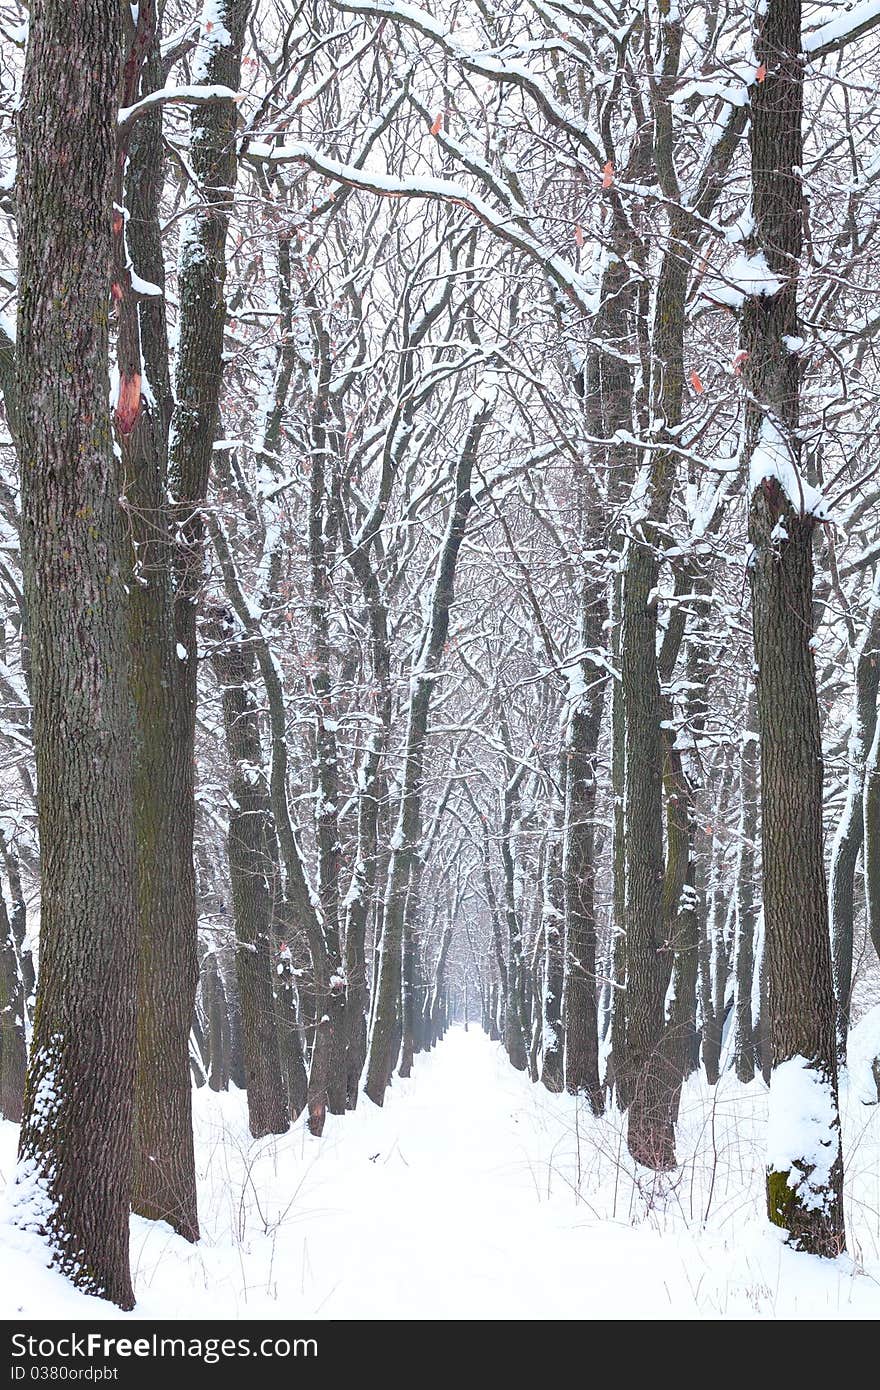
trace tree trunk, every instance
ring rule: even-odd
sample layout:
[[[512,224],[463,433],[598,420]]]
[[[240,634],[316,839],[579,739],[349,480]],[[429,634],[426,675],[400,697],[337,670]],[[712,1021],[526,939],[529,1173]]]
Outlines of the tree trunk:
[[[755,921],[759,905],[755,898],[755,852],[757,829],[757,740],[754,731],[757,720],[757,713],[754,687],[750,685],[747,707],[746,725],[743,731],[740,765],[740,841],[737,864],[737,898],[734,961],[734,1054],[736,1074],[740,1082],[747,1083],[754,1078],[755,1056],[752,1009]]]
[[[559,1093],[564,1089],[564,1037],[562,1029],[562,1007],[564,980],[564,890],[562,871],[562,831],[565,805],[558,797],[555,804],[552,838],[546,853],[542,931],[544,940],[543,975],[541,998],[542,1036],[540,1080],[549,1091]]]
[[[14,936],[4,896],[0,890],[0,1115],[17,1124],[22,1117],[26,1063],[25,1011],[25,996]]]
[[[800,479],[799,360],[788,344],[798,333],[797,287],[803,235],[802,138],[803,73],[800,0],[770,0],[756,18],[756,57],[766,76],[751,87],[750,139],[755,246],[781,284],[776,293],[747,297],[742,316],[746,400],[744,455],[750,466],[749,538],[753,549],[750,565],[761,765],[763,884],[768,1011],[773,1068],[770,1090],[771,1147],[767,1182],[768,1216],[808,1252],[832,1256],[844,1249],[841,1152],[837,1099],[836,1016],[828,923],[822,823],[823,766],[819,716],[811,642],[814,509]],[[810,1121],[796,1125],[785,1118],[808,1098]]]
[[[404,769],[398,822],[393,836],[380,951],[378,982],[369,1044],[365,1090],[374,1104],[381,1105],[396,1059],[395,1039],[399,1025],[404,915],[412,859],[418,848],[423,772],[430,704],[448,631],[456,564],[473,500],[470,490],[473,468],[482,433],[491,415],[490,401],[480,400],[455,468],[453,503],[437,566],[428,620],[411,677],[411,690]]]
[[[19,280],[17,363],[18,449],[22,467],[22,559],[30,635],[42,883],[40,976],[14,1198],[16,1221],[45,1235],[55,1264],[81,1288],[131,1309],[134,1302],[128,1254],[136,1021],[136,875],[132,821],[131,724],[125,582],[129,544],[119,501],[124,483],[111,438],[108,327],[112,255],[111,225],[122,43],[121,12],[114,0],[99,0],[74,12],[60,0],[36,0],[32,7],[19,127],[18,206]]]
[[[652,545],[633,536],[625,565],[621,665],[625,707],[625,807],[627,1006],[627,1088],[629,1093],[628,1142],[632,1156],[643,1165],[660,1170],[675,1166],[674,1137],[669,1108],[668,1068],[663,1054],[664,1002],[673,956],[665,937],[663,915],[662,756],[660,693],[656,657],[656,589],[658,565]]]
[[[206,1039],[209,1062],[209,1087],[216,1092],[228,1090],[230,1078],[230,1027],[228,1003],[215,950],[208,950],[203,965],[203,993],[206,1021]]]
[[[599,1076],[596,983],[596,932],[594,890],[594,822],[596,810],[596,759],[606,680],[595,668],[583,663],[579,667],[582,689],[574,691],[567,742],[565,829],[563,846],[564,932],[564,1086],[570,1094],[585,1094],[595,1116],[604,1112],[604,1096]],[[603,640],[602,623],[608,611],[601,586],[596,594],[585,580],[582,601],[581,644],[586,650],[597,650]]]
[[[230,803],[228,849],[236,941],[236,964],[250,1130],[254,1138],[285,1133],[291,1124],[281,1067],[272,973],[272,905],[269,884],[273,871],[271,814],[263,762],[257,707],[253,690],[254,661],[252,649],[230,630],[230,622],[219,621],[211,626],[211,635],[225,644],[213,655],[213,665],[222,693],[223,718],[230,769]]]
[[[130,149],[119,149],[116,201],[125,205],[127,217],[114,219],[114,288],[118,318],[117,359],[121,398],[135,414],[119,424],[132,546],[129,610],[131,681],[135,717],[134,810],[137,863],[139,961],[138,1050],[132,1206],[141,1216],[166,1221],[188,1240],[199,1239],[192,1126],[189,1045],[198,975],[192,847],[185,830],[193,818],[192,751],[179,738],[184,703],[175,644],[171,574],[172,537],[167,492],[167,446],[171,401],[159,208],[163,177],[162,119],[158,106],[135,124]],[[128,105],[164,84],[152,1],[141,4],[125,64],[122,103]],[[132,270],[161,292],[140,295],[133,289]]]

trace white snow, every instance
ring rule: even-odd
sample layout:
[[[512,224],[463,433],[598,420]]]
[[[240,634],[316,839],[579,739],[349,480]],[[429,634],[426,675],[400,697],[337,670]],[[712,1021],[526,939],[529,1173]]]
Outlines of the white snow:
[[[874,1071],[875,1062],[880,1069],[880,1003],[869,1010],[850,1032],[847,1045],[847,1061],[850,1087],[854,1095],[865,1104],[877,1105],[878,1099],[878,1086]]]
[[[219,48],[229,46],[233,40],[225,24],[226,12],[226,0],[204,0],[200,20],[200,30],[198,42],[192,65],[193,76],[197,82],[203,82],[209,73],[212,58]]]
[[[864,0],[861,4],[852,5],[839,3],[828,9],[826,21],[803,36],[803,51],[807,54],[813,53],[825,45],[842,39],[867,25],[880,16],[880,0]]]
[[[773,1069],[771,1076],[767,1144],[767,1167],[773,1171],[790,1174],[787,1186],[798,1193],[800,1205],[808,1209],[821,1208],[825,1203],[833,1165],[838,1155],[840,1143],[837,1108],[830,1080],[804,1057],[797,1054]]]
[[[785,437],[776,422],[768,416],[764,416],[759,437],[749,462],[749,481],[750,493],[754,493],[765,479],[774,479],[778,481],[795,511],[801,515],[813,515],[823,522],[830,519],[826,502],[820,491],[804,480],[798,471]]]
[[[839,1319],[876,1317],[880,1304],[880,1204],[877,1200],[880,1109],[851,1101],[847,1123],[849,1248],[860,1251],[864,1271],[848,1258],[824,1261],[787,1249],[764,1217],[766,1092],[760,1080],[745,1088],[727,1074],[713,1093],[695,1078],[684,1091],[676,1173],[658,1178],[627,1159],[624,1120],[615,1112],[598,1122],[571,1096],[553,1096],[511,1068],[500,1048],[475,1030],[454,1029],[431,1056],[417,1056],[411,1080],[395,1078],[383,1110],[362,1099],[353,1115],[329,1118],[323,1139],[310,1138],[302,1118],[288,1136],[254,1142],[248,1135],[244,1095],[195,1092],[202,1241],[192,1247],[161,1224],[132,1217],[132,1258],[138,1307],[128,1316],[78,1292],[44,1265],[44,1251],[33,1234],[0,1223],[0,1257],[4,1271],[0,1316],[8,1318],[193,1318],[520,1319]],[[0,1124],[0,1172],[12,1172],[16,1129]]]
[[[156,105],[171,102],[191,102],[197,104],[209,101],[228,99],[240,101],[242,94],[228,87],[217,84],[192,84],[188,85],[167,85],[147,95],[128,107],[120,108],[118,114],[118,124],[126,124],[133,116],[138,115]]]
[[[129,266],[129,273],[132,290],[137,294],[150,297],[162,297],[163,293],[162,289],[153,283],[144,279],[135,272],[131,266]]]
[[[772,271],[763,253],[759,251],[751,254],[742,253],[736,256],[722,271],[706,276],[703,282],[701,291],[706,297],[735,309],[740,308],[747,297],[774,296],[782,289],[784,281]]]

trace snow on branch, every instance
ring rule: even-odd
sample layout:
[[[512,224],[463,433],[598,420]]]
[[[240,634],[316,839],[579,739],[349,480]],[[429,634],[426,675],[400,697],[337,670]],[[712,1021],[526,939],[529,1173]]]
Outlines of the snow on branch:
[[[342,183],[383,197],[408,197],[447,202],[465,209],[478,218],[488,229],[540,265],[579,310],[591,315],[596,311],[597,299],[595,286],[572,268],[570,264],[523,229],[513,217],[495,209],[463,184],[450,180],[418,176],[403,178],[342,163],[305,144],[274,145],[251,141],[243,157],[275,163],[302,162],[315,172]]]
[[[778,482],[791,505],[801,516],[812,515],[822,522],[830,519],[826,502],[820,491],[805,481],[800,475],[787,440],[777,424],[768,415],[762,419],[760,434],[750,459],[749,472],[749,486],[752,493],[767,479],[773,479]]]
[[[545,117],[555,128],[562,130],[590,152],[599,167],[605,162],[604,145],[600,132],[586,124],[573,108],[563,105],[539,74],[519,62],[466,47],[425,10],[393,0],[332,0],[334,7],[345,12],[393,21],[416,31],[440,46],[447,55],[466,71],[493,81],[511,84],[528,94]]]
[[[816,28],[804,34],[802,40],[803,50],[810,58],[819,58],[838,51],[880,25],[880,0],[864,0],[852,8],[838,13]]]
[[[221,100],[241,101],[244,94],[220,85],[183,86],[163,87],[142,98],[131,106],[119,109],[118,122],[120,130],[128,130],[140,116],[157,105],[176,102],[194,105],[206,104]]]

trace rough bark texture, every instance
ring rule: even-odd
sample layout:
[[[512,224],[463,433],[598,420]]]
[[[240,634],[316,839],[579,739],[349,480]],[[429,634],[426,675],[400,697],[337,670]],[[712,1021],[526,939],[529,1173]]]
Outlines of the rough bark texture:
[[[624,724],[624,858],[627,992],[626,1081],[629,1102],[628,1143],[633,1158],[647,1166],[662,1169],[675,1165],[671,1096],[675,1082],[664,1054],[664,1000],[674,957],[664,921],[663,774],[662,702],[657,662],[657,607],[655,595],[659,574],[659,525],[667,515],[677,463],[674,453],[660,449],[652,459],[650,518],[638,527],[628,543],[622,578],[621,666]],[[670,247],[663,260],[658,281],[652,331],[654,357],[652,377],[653,411],[664,423],[670,443],[681,421],[683,386],[683,327],[688,265],[692,250],[678,217],[671,218]],[[679,36],[666,58],[676,68]]]
[[[664,864],[661,801],[663,752],[660,725],[660,690],[656,660],[656,604],[651,596],[656,587],[658,566],[652,546],[633,538],[624,574],[623,623],[621,666],[625,706],[625,806],[627,1001],[627,1083],[629,1094],[628,1142],[633,1158],[651,1168],[662,1169],[674,1166],[674,1141],[668,1103],[667,1067],[661,1046],[664,1028],[664,999],[673,957],[664,932],[663,903]]]
[[[140,1215],[167,1222],[189,1240],[199,1239],[192,1126],[189,1043],[198,973],[195,925],[195,878],[186,830],[193,816],[191,751],[180,735],[184,711],[173,620],[172,545],[167,489],[167,438],[172,409],[164,294],[136,294],[130,270],[164,291],[164,265],[159,220],[163,167],[161,115],[158,107],[135,124],[129,148],[123,141],[117,153],[117,200],[129,216],[114,219],[114,290],[118,319],[117,353],[120,387],[117,427],[125,476],[126,502],[132,545],[129,609],[131,683],[135,714],[134,815],[137,868],[139,957],[138,1050],[132,1205]],[[121,102],[127,106],[164,83],[152,3],[142,3],[128,35]],[[150,387],[141,393],[144,376]]]
[[[273,868],[271,811],[263,761],[257,707],[253,689],[254,661],[252,648],[227,631],[228,623],[211,626],[214,635],[224,631],[224,646],[214,654],[213,666],[222,690],[223,719],[230,769],[230,802],[228,850],[236,942],[236,963],[250,1131],[254,1138],[287,1132],[291,1121],[282,1076],[272,975],[272,905],[269,883]]]
[[[114,0],[99,0],[75,10],[59,0],[33,3],[20,118],[17,202],[19,223],[18,442],[22,473],[22,555],[30,630],[42,882],[41,965],[14,1201],[18,1222],[43,1232],[58,1265],[77,1285],[129,1308],[134,1304],[128,1254],[135,1049],[136,953],[135,861],[131,809],[131,724],[125,589],[129,547],[119,500],[124,484],[113,450],[109,406],[108,327],[112,257],[111,224],[122,36],[120,8]]]
[[[565,1088],[570,1094],[585,1094],[594,1114],[601,1114],[605,1105],[599,1076],[596,983],[596,929],[594,895],[594,826],[597,787],[595,762],[604,698],[604,679],[597,681],[595,672],[587,667],[592,686],[579,695],[571,712],[567,749],[565,837],[563,851],[563,873],[565,916],[564,953],[565,978],[563,1012],[565,1040]],[[581,635],[585,649],[597,648],[602,640],[601,625],[607,606],[585,593]]]
[[[806,512],[799,497],[789,497],[765,465],[769,446],[783,456],[790,472],[800,470],[798,359],[785,340],[798,334],[797,285],[803,238],[801,0],[770,0],[756,22],[756,55],[767,76],[751,88],[750,144],[756,244],[783,285],[776,294],[749,297],[743,308],[744,383],[747,389],[745,457],[762,448],[758,469],[752,468],[749,534],[753,552],[750,565],[761,764],[765,962],[770,1041],[774,1069],[795,1056],[804,1058],[816,1081],[837,1100],[836,1024],[823,852],[822,815],[823,767],[819,716],[811,642],[814,515]],[[837,1255],[844,1245],[839,1125],[835,1131],[837,1153],[822,1194],[815,1194],[802,1175],[793,1134],[790,1165],[768,1171],[767,1193],[769,1218],[812,1254]]]
[[[166,918],[141,954],[142,999],[149,1011],[142,1032],[138,1134],[143,1151],[137,1209],[172,1220],[161,1208],[174,1200],[174,1191],[151,1192],[145,1177],[152,1150],[146,1122],[155,1115],[155,1143],[172,1146],[181,1186],[177,1201],[187,1204],[189,1235],[198,1234],[184,1127],[186,1104],[182,1088],[196,986],[196,898],[192,851],[195,828],[194,776],[197,687],[197,612],[203,572],[203,521],[201,507],[206,498],[218,415],[226,309],[224,295],[229,196],[236,183],[237,155],[236,142],[237,108],[231,100],[195,107],[192,118],[189,157],[202,203],[182,224],[178,267],[179,327],[174,406],[168,444],[168,472],[176,507],[179,543],[174,547],[174,637],[177,672],[173,716],[175,835],[176,897],[172,917]],[[243,34],[251,6],[249,0],[219,0],[215,16],[199,35],[192,80],[238,90]],[[175,1068],[166,1100],[159,1098],[166,1081],[150,1082],[167,1067]],[[166,1034],[167,1061],[161,1063],[157,1043]]]

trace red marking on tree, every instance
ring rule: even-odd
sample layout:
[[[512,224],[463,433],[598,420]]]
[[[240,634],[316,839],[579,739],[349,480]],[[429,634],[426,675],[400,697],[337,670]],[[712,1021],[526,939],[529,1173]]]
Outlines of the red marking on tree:
[[[756,82],[761,83],[765,80],[767,73],[766,64],[762,63],[758,67],[756,73]]]
[[[443,126],[443,114],[438,114],[435,118],[429,132],[435,136],[439,134]]]
[[[114,281],[111,285],[111,296],[115,303],[121,302],[123,298],[123,290],[119,283]]]
[[[705,388],[697,372],[694,369],[690,374],[690,381],[693,388],[696,393],[699,394],[703,393]]]
[[[603,169],[602,188],[606,189],[610,188],[614,180],[614,167],[613,162],[609,160],[604,165]]]
[[[141,375],[137,372],[131,375],[121,375],[120,379],[118,399],[115,411],[115,418],[120,434],[126,436],[132,432],[141,408]]]
[[[732,361],[732,369],[735,375],[741,375],[744,364],[748,360],[749,354],[746,350],[740,350],[735,355]]]

